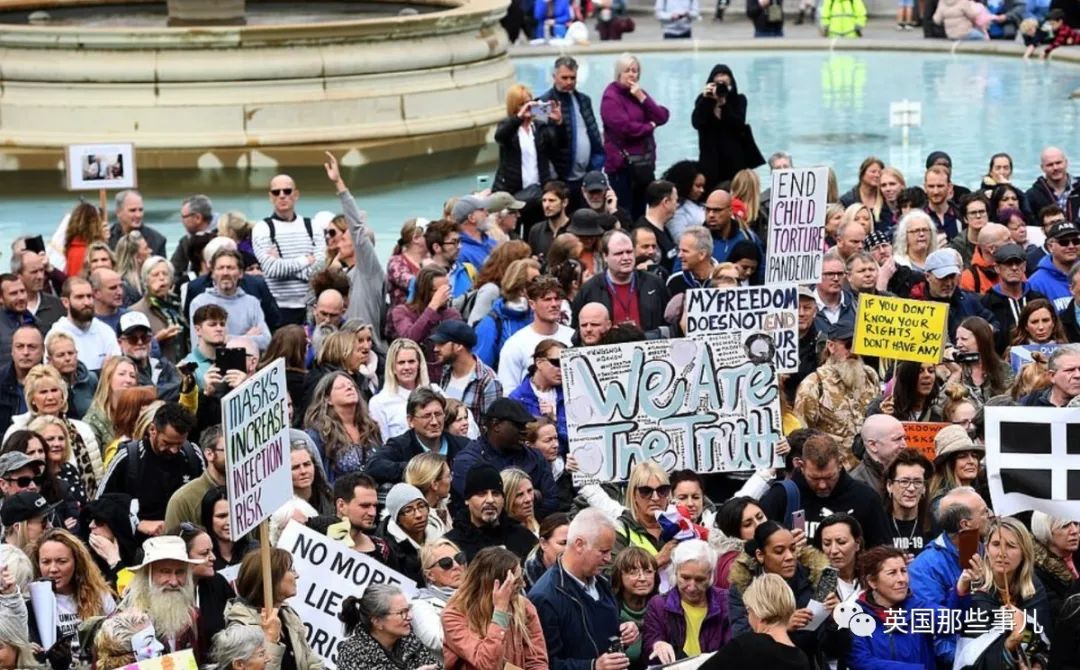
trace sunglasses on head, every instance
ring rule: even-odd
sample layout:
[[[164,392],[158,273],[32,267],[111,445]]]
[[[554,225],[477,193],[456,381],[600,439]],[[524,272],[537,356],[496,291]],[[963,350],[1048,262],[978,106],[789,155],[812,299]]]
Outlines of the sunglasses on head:
[[[276,197],[280,195],[284,195],[288,196],[292,194],[294,189],[290,188],[284,188],[280,189],[270,189],[270,194]]]
[[[645,499],[651,499],[654,495],[660,498],[664,498],[669,496],[671,491],[671,485],[662,485],[657,487],[643,486],[637,486],[636,491],[638,496]]]
[[[437,560],[431,567],[438,567],[444,570],[450,570],[456,564],[464,567],[466,564],[466,555],[462,552],[460,552],[451,557],[444,557]]]

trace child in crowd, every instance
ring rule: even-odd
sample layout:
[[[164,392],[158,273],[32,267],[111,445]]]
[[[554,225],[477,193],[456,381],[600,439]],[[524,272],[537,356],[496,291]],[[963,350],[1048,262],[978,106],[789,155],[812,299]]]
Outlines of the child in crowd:
[[[1052,51],[1062,46],[1072,46],[1080,44],[1080,30],[1075,29],[1066,24],[1064,20],[1064,11],[1058,7],[1050,11],[1047,16],[1047,22],[1053,36],[1052,40],[1040,57],[1045,58],[1049,56]]]

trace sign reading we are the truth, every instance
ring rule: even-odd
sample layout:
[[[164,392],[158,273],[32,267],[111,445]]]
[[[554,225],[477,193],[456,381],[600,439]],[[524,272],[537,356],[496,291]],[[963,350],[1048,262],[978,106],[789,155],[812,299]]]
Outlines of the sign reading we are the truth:
[[[872,295],[860,294],[854,341],[854,353],[863,355],[935,364],[942,360],[949,304]]]

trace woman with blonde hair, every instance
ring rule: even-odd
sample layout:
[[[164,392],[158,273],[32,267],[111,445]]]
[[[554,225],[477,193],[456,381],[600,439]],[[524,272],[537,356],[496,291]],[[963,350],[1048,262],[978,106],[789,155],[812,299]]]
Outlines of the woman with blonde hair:
[[[519,240],[508,240],[495,248],[490,254],[473,282],[473,286],[477,291],[471,311],[467,314],[468,324],[473,326],[491,312],[494,303],[502,294],[501,283],[510,265],[519,260],[530,259],[532,251],[526,242]]]
[[[139,312],[146,316],[150,325],[150,331],[160,347],[161,357],[174,363],[186,356],[189,346],[189,338],[187,334],[187,321],[178,302],[173,298],[174,278],[174,270],[171,262],[160,256],[151,256],[140,265],[140,280],[145,294],[131,306],[130,311]]]
[[[245,269],[258,265],[251,242],[251,235],[254,225],[241,211],[230,211],[219,216],[217,226],[218,235],[230,239],[236,243],[236,249],[241,253]]]
[[[420,550],[421,564],[423,568],[425,585],[411,602],[413,610],[413,633],[428,648],[438,653],[442,653],[444,636],[442,622],[442,614],[449,600],[463,584],[466,563],[464,554],[456,544],[444,538],[432,538],[427,541]]]
[[[510,263],[503,274],[500,284],[500,297],[494,300],[488,314],[474,325],[477,341],[472,352],[493,369],[497,369],[499,357],[503,344],[515,333],[532,322],[532,314],[525,293],[529,281],[540,274],[540,265],[534,258],[521,258]],[[574,237],[570,235],[563,235],[556,239],[556,243],[563,237]]]
[[[541,186],[554,177],[550,172],[551,159],[555,158],[556,144],[556,124],[561,123],[562,118],[558,100],[546,101],[535,100],[531,91],[522,84],[514,84],[508,90],[506,96],[506,117],[497,124],[493,137],[499,148],[499,159],[492,185],[493,191],[505,191],[526,202],[526,208],[538,207],[541,194]]]
[[[503,547],[488,547],[480,551],[469,564],[461,586],[450,599],[443,613],[444,641],[444,657],[447,667],[465,670],[501,670],[509,663],[524,670],[548,670],[548,659],[543,634],[535,607],[520,591],[524,580],[518,557]]]
[[[737,172],[731,182],[731,196],[742,201],[746,207],[746,214],[745,219],[749,228],[755,232],[759,237],[763,237],[767,229],[768,221],[768,214],[761,205],[761,194],[760,179],[755,171],[748,169],[742,169]]]
[[[80,202],[72,211],[69,216],[65,232],[64,252],[66,261],[65,273],[69,276],[79,276],[88,255],[89,246],[96,242],[106,243],[108,236],[108,223],[99,208],[87,202]]]
[[[861,226],[868,236],[873,230],[873,222],[872,211],[866,206],[861,203],[855,203],[845,208],[841,221],[840,229],[845,228],[847,224],[854,222]]]
[[[369,417],[368,411],[354,379],[345,372],[337,371],[323,377],[316,388],[304,419],[306,431],[324,458],[324,469],[331,484],[340,475],[363,470],[375,449],[384,443],[378,427]]]
[[[501,471],[501,475],[506,511],[507,515],[520,523],[528,529],[536,536],[539,532],[539,524],[535,515],[535,493],[532,481],[527,473],[517,468],[506,468]]]
[[[877,230],[888,232],[894,229],[898,222],[900,217],[899,195],[906,189],[906,181],[899,169],[892,167],[885,167],[881,172],[879,186],[883,204],[876,226]]]
[[[751,631],[740,635],[736,636],[701,666],[703,670],[718,670],[735,667],[764,667],[786,670],[810,670],[812,666],[805,653],[794,644],[788,634],[789,624],[796,609],[796,600],[791,588],[780,574],[767,573],[755,578],[742,594]]]
[[[425,356],[419,345],[410,339],[400,338],[391,343],[386,358],[384,387],[371,400],[369,404],[370,416],[379,427],[380,433],[386,440],[408,431],[406,406],[408,398],[412,391],[421,386],[432,386],[429,376]]]
[[[16,430],[26,428],[31,421],[40,416],[52,416],[64,423],[72,442],[72,453],[83,491],[90,495],[94,493],[104,473],[104,465],[101,458],[100,443],[88,422],[66,418],[68,403],[68,385],[54,367],[41,364],[30,369],[23,381],[25,400],[29,412],[13,416],[4,436],[4,442]]]
[[[827,205],[825,213],[825,246],[826,250],[836,246],[836,237],[845,211],[845,207],[839,203],[834,202]]]
[[[100,240],[90,243],[86,251],[86,259],[77,275],[87,280],[95,269],[103,268],[116,270],[117,262],[115,254],[105,241]]]
[[[414,218],[406,221],[402,226],[399,238],[387,263],[386,274],[389,291],[389,309],[406,302],[410,286],[420,272],[424,259],[429,255],[424,234],[428,223],[428,219]]]
[[[116,271],[120,274],[123,281],[124,295],[124,306],[129,307],[139,301],[145,292],[145,288],[141,274],[142,266],[152,254],[150,247],[141,233],[136,229],[119,238],[115,248],[117,260]]]
[[[78,470],[74,464],[74,457],[70,430],[65,420],[53,415],[39,415],[28,424],[26,429],[38,435],[44,443],[46,470],[65,484],[67,489],[67,497],[75,501],[80,505],[84,505],[89,500]]]
[[[75,634],[79,624],[92,617],[111,615],[116,609],[116,603],[110,588],[83,542],[77,537],[66,530],[50,529],[43,534],[37,544],[32,547],[29,556],[35,571],[35,578],[52,581],[58,616],[58,638],[72,636],[72,655],[77,654],[79,642]]]
[[[106,360],[99,374],[99,382],[90,407],[83,418],[93,431],[97,444],[108,445],[115,437],[115,429],[113,417],[119,398],[120,391],[138,385],[137,368],[133,360],[125,356],[114,356]]]
[[[406,465],[403,477],[404,481],[420,490],[424,495],[430,510],[426,535],[429,543],[435,538],[440,538],[453,527],[452,518],[448,510],[447,502],[449,498],[451,482],[451,472],[446,456],[436,452],[428,451],[411,458]]]
[[[357,381],[356,372],[362,363],[363,355],[358,339],[355,334],[342,330],[337,330],[322,338],[317,346],[313,363],[306,376],[303,397],[298,400],[294,398],[294,416],[302,417],[306,415],[316,388],[324,377],[336,372],[344,372]]]

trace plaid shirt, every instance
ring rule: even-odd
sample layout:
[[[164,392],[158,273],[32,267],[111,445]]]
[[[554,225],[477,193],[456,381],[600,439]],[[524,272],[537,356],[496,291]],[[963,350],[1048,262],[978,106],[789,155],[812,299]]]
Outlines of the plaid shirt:
[[[462,401],[470,410],[476,423],[480,425],[488,407],[497,399],[503,397],[503,388],[495,372],[474,354],[475,367],[463,391]],[[452,367],[448,365],[444,367],[440,382],[444,393],[449,389],[452,373]]]

